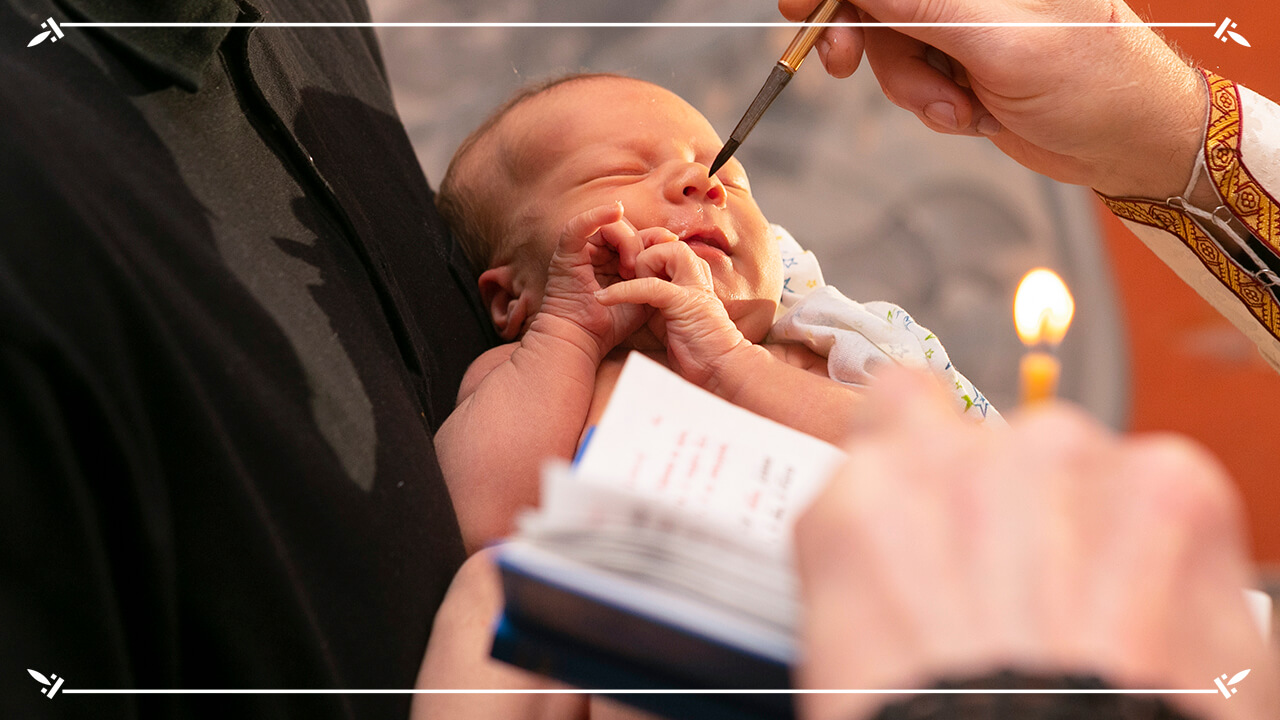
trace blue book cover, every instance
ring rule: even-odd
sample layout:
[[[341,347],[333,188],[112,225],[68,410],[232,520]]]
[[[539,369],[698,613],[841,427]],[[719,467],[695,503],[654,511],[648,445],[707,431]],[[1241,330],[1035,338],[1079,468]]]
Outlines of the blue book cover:
[[[562,573],[546,577],[546,567],[518,551],[498,553],[506,607],[496,627],[492,657],[583,689],[594,690],[647,711],[672,718],[697,718],[709,720],[791,720],[794,716],[790,694],[756,694],[733,691],[789,689],[793,648],[787,640],[771,636],[760,649],[717,636],[735,631],[713,625],[719,632],[705,632],[663,615],[671,609],[649,611],[636,607],[652,598],[618,604],[605,593],[583,589],[580,577],[566,582]],[[679,691],[708,690],[729,691],[713,693],[629,693],[616,691],[659,689]],[[626,584],[616,590],[627,593]]]

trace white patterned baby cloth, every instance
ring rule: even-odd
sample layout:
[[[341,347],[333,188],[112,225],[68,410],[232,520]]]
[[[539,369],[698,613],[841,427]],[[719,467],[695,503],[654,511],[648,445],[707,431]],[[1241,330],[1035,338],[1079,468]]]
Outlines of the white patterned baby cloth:
[[[961,415],[980,422],[1004,423],[1003,419],[974,385],[953,367],[945,349],[933,333],[918,324],[900,306],[881,301],[861,303],[850,299],[825,283],[816,256],[801,247],[784,228],[773,225],[782,254],[784,285],[781,304],[767,342],[798,342],[828,360],[828,375],[838,382],[852,386],[866,386],[878,369],[888,363],[928,370],[950,394]]]

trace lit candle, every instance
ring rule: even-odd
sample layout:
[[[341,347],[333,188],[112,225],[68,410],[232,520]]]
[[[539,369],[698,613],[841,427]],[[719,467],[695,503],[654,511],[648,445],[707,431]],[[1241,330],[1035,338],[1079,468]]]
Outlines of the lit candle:
[[[1018,286],[1014,303],[1014,319],[1018,335],[1028,349],[1020,362],[1020,382],[1022,402],[1029,405],[1051,399],[1055,396],[1062,365],[1056,355],[1056,350],[1069,328],[1074,312],[1074,301],[1064,282],[1056,273],[1044,268],[1037,268],[1026,274]]]

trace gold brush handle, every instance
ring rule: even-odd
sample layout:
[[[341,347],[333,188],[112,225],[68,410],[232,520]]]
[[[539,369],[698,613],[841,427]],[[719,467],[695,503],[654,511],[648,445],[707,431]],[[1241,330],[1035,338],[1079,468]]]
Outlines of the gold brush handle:
[[[797,71],[801,64],[816,42],[819,35],[826,28],[811,26],[802,28],[794,38],[778,62],[793,74]],[[828,23],[836,12],[842,0],[825,0],[806,18],[805,23]]]

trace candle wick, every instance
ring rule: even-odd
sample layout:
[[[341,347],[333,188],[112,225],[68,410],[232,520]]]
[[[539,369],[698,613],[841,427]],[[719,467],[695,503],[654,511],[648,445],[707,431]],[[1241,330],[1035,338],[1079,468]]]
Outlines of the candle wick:
[[[1052,313],[1050,308],[1045,308],[1040,313],[1036,336],[1032,348],[1038,350],[1046,350],[1051,351],[1055,349],[1054,344],[1049,341],[1050,335],[1050,326]]]
[[[1039,318],[1038,337],[1041,341],[1047,340],[1049,333],[1052,316],[1052,310],[1046,307],[1040,314]]]

